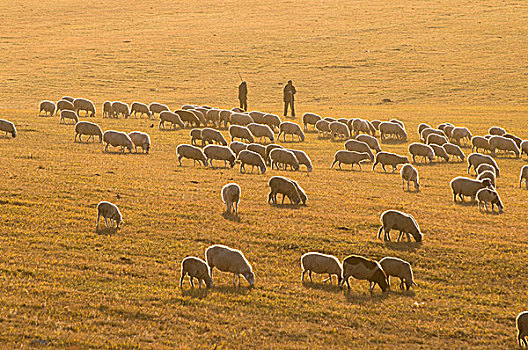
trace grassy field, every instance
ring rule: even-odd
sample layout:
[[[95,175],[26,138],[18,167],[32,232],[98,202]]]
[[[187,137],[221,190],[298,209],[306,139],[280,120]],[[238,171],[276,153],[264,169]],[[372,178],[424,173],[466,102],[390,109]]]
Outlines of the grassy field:
[[[435,125],[447,120],[483,136],[491,125],[499,125],[523,138],[528,138],[526,97],[527,15],[525,2],[457,1],[349,2],[338,4],[312,1],[222,2],[159,1],[155,4],[132,0],[124,7],[119,1],[0,1],[0,117],[14,121],[20,134],[14,139],[0,138],[0,213],[0,343],[16,346],[147,348],[308,348],[509,348],[515,347],[515,315],[527,308],[526,189],[518,189],[518,173],[526,159],[498,157],[501,174],[497,186],[506,208],[502,215],[482,215],[474,205],[454,204],[448,182],[455,176],[466,174],[466,163],[417,165],[421,178],[421,193],[402,192],[400,176],[364,167],[364,172],[329,170],[335,152],[344,145],[309,133],[306,142],[286,145],[305,150],[315,163],[313,173],[269,170],[265,175],[243,175],[236,169],[193,168],[188,160],[179,168],[174,150],[179,143],[189,143],[188,131],[161,131],[150,120],[94,119],[105,129],[149,131],[153,144],[151,155],[103,153],[103,145],[73,143],[73,126],[58,125],[58,118],[37,118],[37,104],[42,98],[57,100],[64,95],[92,98],[99,108],[104,100],[163,102],[174,108],[189,102],[230,108],[236,104],[237,69],[249,83],[251,109],[280,113],[282,84],[291,77],[297,87],[297,114],[312,111],[325,116],[404,120],[412,143],[420,121]],[[350,292],[318,282],[301,284],[300,256],[309,251],[321,251],[341,258],[354,253],[377,259],[393,255],[411,262],[419,286],[410,292],[368,293],[366,282],[353,281]],[[204,256],[205,249],[216,242],[243,250],[256,273],[256,288],[233,289],[230,275],[216,272],[213,290],[179,289],[179,263],[186,255]],[[398,208],[415,216],[424,234],[424,243],[384,243],[376,238],[381,211]],[[267,180],[275,174],[296,179],[309,195],[306,208],[274,207],[267,204]],[[126,223],[115,235],[95,233],[96,204],[103,199],[119,204]],[[224,219],[220,188],[233,180],[241,185],[240,222]],[[406,155],[407,144],[382,144],[382,149]],[[397,103],[380,104],[385,97]]]

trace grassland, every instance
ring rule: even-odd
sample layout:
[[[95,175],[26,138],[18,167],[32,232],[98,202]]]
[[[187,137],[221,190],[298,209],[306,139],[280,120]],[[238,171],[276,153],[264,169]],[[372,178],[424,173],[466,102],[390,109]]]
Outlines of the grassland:
[[[147,120],[103,120],[99,114],[95,119],[104,129],[141,130],[151,133],[153,148],[150,155],[103,154],[101,144],[73,144],[73,126],[59,126],[57,118],[37,118],[36,104],[43,98],[57,99],[66,94],[91,98],[99,105],[106,99],[168,103],[173,109],[184,103],[200,103],[224,107],[234,106],[239,69],[250,86],[250,108],[280,113],[281,84],[290,77],[297,84],[299,115],[310,110],[326,116],[360,116],[371,119],[399,118],[405,122],[412,142],[417,140],[416,127],[422,121],[435,125],[445,121],[470,127],[474,134],[485,134],[488,127],[497,124],[526,139],[526,5],[522,2],[475,1],[464,4],[449,0],[329,4],[312,1],[288,2],[159,2],[155,5],[133,0],[124,8],[119,1],[97,2],[2,2],[0,14],[0,117],[12,120],[20,131],[17,139],[0,139],[0,213],[0,342],[14,346],[90,347],[271,348],[514,348],[514,317],[526,307],[527,274],[526,229],[526,189],[518,189],[518,171],[527,161],[507,157],[497,159],[502,172],[497,184],[506,208],[502,215],[481,215],[475,206],[453,204],[448,181],[467,172],[465,163],[418,165],[422,183],[421,193],[403,193],[399,176],[380,172],[328,170],[334,152],[344,146],[310,133],[305,143],[287,145],[305,150],[315,163],[313,173],[270,171],[264,175],[241,175],[237,169],[193,168],[190,162],[177,166],[175,145],[189,141],[188,131],[160,131]],[[398,256],[412,263],[419,286],[409,293],[368,294],[366,283],[355,281],[350,292],[318,283],[301,285],[299,256],[314,249],[342,257],[354,253],[373,257]],[[256,272],[257,288],[233,290],[230,275],[217,273],[212,291],[179,289],[179,262],[187,255],[201,256],[211,243],[223,243],[243,250]],[[386,244],[376,239],[380,213],[390,207],[414,214],[424,232],[424,243]],[[295,209],[267,205],[267,181],[271,175],[284,175],[298,180],[308,193],[308,206]],[[95,234],[95,206],[101,199],[118,203],[126,219],[118,234]],[[230,180],[241,184],[240,222],[225,220],[219,190]],[[407,145],[382,145],[382,149],[405,154]],[[379,104],[383,98],[391,98],[395,104]]]

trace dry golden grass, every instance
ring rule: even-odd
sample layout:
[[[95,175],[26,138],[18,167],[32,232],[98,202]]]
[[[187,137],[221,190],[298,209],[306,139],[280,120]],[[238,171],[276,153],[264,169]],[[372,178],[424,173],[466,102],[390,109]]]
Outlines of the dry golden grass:
[[[454,204],[448,183],[452,177],[466,174],[466,163],[418,165],[423,189],[420,193],[403,193],[399,176],[377,172],[328,170],[334,153],[344,145],[309,134],[305,143],[287,144],[307,151],[315,166],[313,173],[269,171],[264,175],[241,175],[236,169],[193,168],[190,160],[178,167],[174,147],[189,140],[188,131],[160,131],[147,120],[103,120],[100,114],[94,119],[105,129],[149,131],[153,144],[151,155],[103,154],[103,145],[73,143],[73,126],[58,125],[58,118],[36,118],[39,99],[59,99],[62,95],[85,96],[101,104],[105,99],[168,103],[173,109],[186,102],[228,107],[235,105],[238,68],[249,82],[250,108],[280,113],[282,83],[292,77],[298,89],[298,114],[309,111],[331,116],[360,116],[371,119],[399,118],[405,122],[412,142],[417,140],[416,127],[421,121],[436,125],[447,120],[483,135],[490,125],[499,125],[527,139],[526,124],[526,15],[524,2],[476,1],[465,5],[451,0],[334,4],[311,1],[291,2],[159,2],[155,5],[133,0],[125,7],[119,2],[3,2],[0,18],[0,117],[14,121],[20,134],[16,139],[0,139],[0,166],[4,174],[0,186],[0,294],[0,340],[3,344],[99,347],[278,348],[401,348],[509,348],[515,345],[514,317],[526,307],[526,190],[518,188],[518,171],[527,161],[508,157],[497,159],[502,172],[497,185],[506,207],[503,215],[484,215],[474,206]],[[341,259],[352,253],[373,257],[396,256],[412,262],[418,286],[410,292],[368,293],[366,282],[353,281],[351,292],[318,283],[301,285],[299,256],[311,250],[334,254]],[[203,256],[207,245],[219,242],[241,249],[254,267],[258,287],[233,289],[230,275],[216,272],[214,289],[199,291],[179,288],[179,262],[187,255]],[[384,243],[376,239],[380,212],[392,208],[410,212],[418,221],[424,234],[424,243]],[[295,178],[308,193],[308,206],[295,209],[267,205],[268,179],[275,174]],[[107,199],[119,205],[127,222],[116,235],[95,233],[96,203]],[[224,219],[219,189],[231,180],[241,184],[240,223]],[[407,144],[382,144],[382,149],[407,154]],[[392,98],[398,104],[378,105],[383,98]]]

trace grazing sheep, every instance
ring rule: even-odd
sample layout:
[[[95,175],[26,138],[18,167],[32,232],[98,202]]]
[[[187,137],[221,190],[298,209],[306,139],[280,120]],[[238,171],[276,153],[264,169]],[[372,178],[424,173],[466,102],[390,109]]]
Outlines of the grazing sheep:
[[[10,133],[13,139],[14,138],[17,136],[17,131],[15,125],[11,122],[4,119],[0,119],[0,130],[1,132],[5,132],[5,137],[7,137],[7,134]]]
[[[424,128],[420,134],[420,140],[424,142],[426,142],[429,135],[434,134],[441,136],[444,136],[445,134],[442,130],[429,128],[426,128],[425,130]]]
[[[191,143],[191,145],[197,146],[197,141],[202,141],[202,129],[195,128],[190,131]],[[202,144],[203,146],[203,141]]]
[[[251,174],[255,166],[256,166],[260,169],[262,175],[266,172],[266,166],[264,161],[260,154],[246,149],[239,152],[238,155],[238,159],[241,163],[240,168],[240,173],[246,173],[245,165],[251,165]]]
[[[494,126],[488,130],[488,134],[492,135],[496,135],[501,136],[505,134],[506,134],[506,130],[500,127]]]
[[[75,124],[80,121],[76,112],[71,110],[62,110],[60,114],[59,124],[63,123],[66,124],[66,119],[73,120],[73,124]]]
[[[447,163],[449,161],[449,157],[444,148],[441,146],[434,144],[428,145],[433,149],[435,157],[444,159]]]
[[[56,113],[59,114],[59,111],[66,110],[75,110],[74,106],[72,105],[74,104],[69,101],[65,100],[61,100],[57,102],[57,108]]]
[[[254,152],[258,153],[262,158],[264,161],[266,158],[266,146],[264,146],[260,144],[254,143],[250,143],[252,144],[247,145],[247,149]]]
[[[65,100],[71,102],[73,105],[73,103],[75,99],[73,97],[69,96],[64,96],[61,99],[61,100]]]
[[[319,274],[328,274],[328,278],[323,281],[324,284],[326,281],[330,280],[330,285],[332,282],[332,275],[337,275],[337,283],[338,287],[342,283],[343,269],[341,264],[337,258],[331,255],[324,254],[316,252],[310,252],[305,254],[301,258],[301,264],[302,272],[301,281],[304,282],[304,278],[307,271],[311,282],[313,283],[312,276],[312,272]]]
[[[422,131],[425,129],[433,129],[429,125],[424,123],[420,123],[418,127],[418,134],[421,135]]]
[[[523,152],[524,153],[528,155],[528,140],[524,140],[526,141],[522,141],[520,147],[519,147],[521,152],[522,153],[520,153],[522,157]]]
[[[372,120],[371,123],[374,127],[376,131],[377,129],[379,132],[379,126],[382,122],[379,120]]]
[[[521,188],[521,185],[524,178],[525,181],[526,189],[528,189],[528,166],[526,165],[521,168],[520,175],[519,188]]]
[[[138,131],[133,131],[128,134],[128,135],[134,144],[135,151],[137,152],[137,147],[141,147],[143,151],[147,154],[148,154],[150,149],[151,143],[150,136],[146,133],[145,133]]]
[[[523,141],[522,139],[512,134],[507,133],[507,134],[502,135],[503,137],[508,138],[514,141],[517,147],[520,148]]]
[[[491,179],[475,180],[468,178],[459,176],[452,179],[450,185],[452,189],[454,202],[456,202],[456,196],[458,195],[462,202],[464,202],[464,196],[467,196],[471,198],[472,203],[475,199],[476,195],[479,190],[483,188],[492,187]]]
[[[374,160],[374,155],[371,150],[370,146],[366,143],[362,141],[354,140],[356,139],[350,139],[352,140],[347,140],[344,145],[345,149],[349,151],[353,151],[363,153],[367,153],[369,156],[371,161]]]
[[[468,171],[467,169],[468,175],[472,166],[473,167],[475,171],[475,175],[476,174],[476,170],[479,165],[482,164],[488,164],[494,167],[496,172],[496,176],[499,177],[500,175],[500,170],[497,164],[494,159],[490,156],[477,153],[472,153],[467,157],[468,167]]]
[[[225,146],[215,145],[209,145],[202,149],[211,167],[213,167],[213,160],[224,160],[224,165],[226,168],[229,161],[230,168],[234,167],[236,157],[229,147]]]
[[[75,126],[75,131],[76,133],[74,138],[74,142],[78,141],[77,140],[77,137],[79,137],[79,141],[82,142],[82,135],[89,135],[89,136],[86,142],[88,142],[91,137],[95,143],[95,139],[94,135],[99,137],[99,142],[102,142],[102,138],[103,134],[101,128],[96,124],[91,122],[83,121],[79,121]]]
[[[350,290],[349,278],[352,277],[358,280],[367,280],[369,283],[369,290],[371,293],[377,284],[384,293],[389,287],[387,280],[387,276],[378,262],[358,255],[350,255],[344,259],[342,264],[343,268],[343,282],[340,284],[346,283]]]
[[[196,117],[197,117],[201,124],[202,125],[206,126],[207,124],[206,118],[206,114],[208,111],[209,110],[201,107],[196,107],[198,108],[187,110],[190,112],[194,113]]]
[[[184,125],[182,120],[181,120],[179,115],[170,111],[163,111],[159,113],[159,115],[160,121],[158,125],[158,128],[165,128],[165,122],[172,124],[172,128],[175,129],[177,124],[182,130],[184,127]]]
[[[274,132],[278,131],[282,122],[282,121],[278,115],[272,114],[267,114],[263,116],[263,124],[268,125]]]
[[[197,147],[191,145],[185,144],[181,144],[177,146],[176,150],[178,161],[180,166],[182,166],[181,160],[182,158],[193,159],[193,166],[195,166],[197,160],[199,162],[202,162],[205,168],[207,165],[207,161],[206,157],[201,149]]]
[[[465,158],[465,155],[459,146],[456,145],[448,142],[448,143],[443,144],[442,146],[445,150],[448,155],[453,155],[453,161],[455,157],[457,157],[463,162]]]
[[[308,131],[308,124],[313,125],[314,129],[315,128],[315,124],[319,121],[322,120],[321,116],[318,115],[313,113],[304,113],[302,117],[304,128],[305,131]]]
[[[340,150],[335,153],[333,162],[331,168],[337,163],[340,170],[341,168],[341,164],[351,164],[351,168],[353,169],[354,164],[358,164],[362,172],[361,162],[365,160],[371,160],[369,153],[362,153],[354,151]]]
[[[201,132],[202,144],[204,145],[208,143],[213,143],[215,142],[223,146],[227,146],[228,144],[222,133],[214,129],[210,128],[203,128]]]
[[[293,153],[297,159],[299,163],[299,165],[305,165],[307,169],[308,172],[311,172],[313,168],[311,160],[305,152],[301,150],[289,149],[289,151]]]
[[[145,113],[150,120],[153,117],[148,105],[138,102],[134,102],[131,104],[130,115],[134,114],[134,118],[137,118],[137,113],[139,113],[141,118],[141,116]]]
[[[266,163],[267,164],[271,164],[270,155],[270,154],[273,149],[280,148],[284,148],[283,146],[276,144],[270,144],[266,146],[266,155],[264,159]]]
[[[275,141],[274,134],[272,130],[269,126],[253,123],[251,123],[246,126],[254,137],[259,138],[259,142],[262,142],[261,138],[268,138],[270,142],[274,142]]]
[[[254,123],[254,121],[252,117],[248,114],[242,113],[233,113],[230,118],[231,125],[235,125],[246,126],[249,124]]]
[[[294,185],[296,188],[299,194],[300,199],[303,205],[306,205],[307,197],[307,196],[304,190],[296,181],[292,180],[291,180]]]
[[[329,128],[332,136],[332,140],[339,136],[340,137],[346,139],[350,138],[350,133],[349,129],[347,125],[338,121],[337,121],[329,123]]]
[[[229,148],[238,156],[239,153],[243,150],[247,149],[248,145],[248,144],[242,142],[234,141],[229,144]]]
[[[241,284],[240,279],[241,274],[247,281],[252,288],[255,283],[255,276],[249,263],[241,251],[222,245],[214,245],[207,248],[205,252],[206,261],[210,268],[211,276],[212,277],[214,267],[223,272],[228,272],[233,273],[233,285],[236,286],[235,280],[238,275],[238,286],[240,287]]]
[[[247,127],[243,126],[235,125],[236,124],[229,126],[229,132],[232,141],[236,138],[238,138],[242,140],[246,140],[247,142],[252,143],[254,142],[254,138],[252,133],[251,132]]]
[[[112,106],[112,102],[110,101],[105,101],[102,106],[103,114],[103,118],[112,118],[113,116]]]
[[[96,229],[99,230],[99,223],[101,215],[104,219],[106,227],[110,227],[107,220],[109,220],[112,227],[115,222],[116,224],[116,230],[119,229],[119,225],[123,222],[121,213],[119,209],[115,204],[106,201],[102,201],[98,203],[97,208],[98,213],[97,218]]]
[[[372,124],[368,120],[364,120],[359,118],[353,118],[351,124],[351,128],[354,132],[356,137],[357,136],[358,136],[360,132],[364,132],[365,134],[369,134],[373,136],[375,135],[376,130]]]
[[[402,189],[405,189],[404,184],[406,180],[407,182],[407,190],[410,191],[410,182],[413,182],[415,190],[419,191],[420,186],[419,183],[419,179],[418,172],[416,168],[410,164],[406,164],[400,169],[400,174],[402,178]]]
[[[267,113],[259,111],[251,111],[247,113],[253,118],[254,123],[260,124],[264,124],[264,118],[263,118]]]
[[[207,111],[205,117],[206,121],[211,123],[213,126],[220,127],[220,110],[215,108],[212,109],[208,110]]]
[[[355,137],[356,140],[362,142],[366,143],[370,148],[372,150],[378,152],[382,151],[381,150],[378,140],[374,136],[363,134],[362,134]]]
[[[298,124],[291,122],[289,122],[285,121],[287,122],[282,122],[279,127],[279,133],[277,138],[279,139],[282,133],[285,143],[286,141],[286,135],[289,134],[292,136],[292,141],[294,141],[294,135],[298,136],[298,138],[300,142],[304,142],[305,138],[305,135],[301,128]]]
[[[158,114],[164,111],[170,111],[170,109],[167,105],[155,102],[152,102],[149,106],[150,114],[151,112],[152,117],[155,117],[156,112]]]
[[[495,171],[493,168],[493,171],[484,171],[478,174],[477,179],[478,181],[482,181],[484,179],[488,179],[491,181],[491,185],[494,187],[496,187],[496,180],[495,175]]]
[[[380,221],[381,219],[382,225],[378,232],[378,238],[381,238],[381,232],[384,231],[384,241],[390,241],[390,230],[393,229],[400,231],[400,234],[397,241],[401,241],[400,240],[405,233],[409,242],[411,241],[410,236],[411,234],[416,242],[422,242],[423,236],[417,223],[413,216],[396,210],[387,210],[381,214]]]
[[[283,196],[282,201],[283,205],[285,197],[288,197],[291,203],[295,205],[299,204],[302,200],[298,188],[293,181],[287,178],[280,176],[275,176],[269,179],[268,184],[270,188],[270,192],[268,196],[268,203],[273,202],[273,204],[277,204],[277,194],[282,194]]]
[[[526,338],[528,335],[528,311],[524,311],[524,312],[519,313],[516,319],[517,335],[519,347],[522,349],[528,347],[528,340],[527,342]]]
[[[237,107],[233,107],[231,110],[232,112],[239,113],[245,113],[245,111],[241,108]]]
[[[329,129],[330,122],[329,122],[325,120],[320,120],[316,122],[315,127],[318,131],[318,135],[322,133],[323,138],[325,136],[325,132],[326,133],[330,134],[330,127]]]
[[[193,109],[198,107],[198,105],[195,105],[185,104],[183,105],[182,105],[180,109],[184,110],[188,110]]]
[[[426,144],[429,145],[434,144],[442,146],[443,144],[448,143],[448,141],[445,136],[443,136],[435,134],[431,134],[427,137]]]
[[[387,152],[380,152],[376,154],[376,156],[375,161],[372,168],[373,172],[378,163],[381,164],[382,168],[385,172],[387,172],[385,166],[390,164],[393,168],[393,173],[397,170],[397,166],[401,164],[405,164],[410,162],[409,161],[407,157],[398,155],[398,154]]]
[[[490,147],[492,150],[492,155],[495,155],[497,149],[498,150],[499,150],[507,152],[513,152],[516,156],[517,158],[520,157],[520,151],[516,144],[514,140],[500,136],[495,135],[495,136],[490,137],[489,141]]]
[[[399,124],[404,130],[405,128],[405,126],[403,122],[397,119],[392,119],[388,122]]]
[[[406,290],[410,289],[412,285],[418,285],[414,280],[412,269],[409,263],[401,259],[393,257],[385,257],[379,261],[380,265],[387,276],[387,282],[390,287],[390,276],[396,277],[400,279],[400,283],[399,287],[403,290],[405,284]]]
[[[114,116],[114,117],[118,118],[120,116],[118,115],[123,115],[124,119],[129,118],[130,114],[130,110],[128,104],[124,103],[120,101],[114,101],[111,106],[112,112]]]
[[[241,190],[239,185],[235,183],[230,183],[223,186],[221,193],[223,203],[226,204],[226,212],[230,213],[234,212],[235,215],[238,215],[238,204],[240,200]]]
[[[441,129],[444,133],[444,134],[448,139],[452,137],[453,130],[455,129],[455,126],[451,124],[447,125],[444,125],[446,126],[442,129]]]
[[[411,143],[408,147],[409,152],[412,157],[414,163],[416,163],[416,157],[420,156],[424,158],[424,162],[426,163],[428,158],[431,163],[433,161],[434,157],[434,153],[433,149],[429,146],[424,144],[418,143]]]
[[[52,101],[48,100],[44,100],[40,102],[39,107],[39,116],[42,116],[41,112],[43,111],[45,112],[44,116],[48,116],[48,112],[50,117],[54,115],[56,110],[56,104]]]
[[[110,145],[114,147],[120,147],[122,153],[127,148],[131,154],[133,147],[133,143],[129,136],[126,133],[113,130],[109,130],[104,132],[103,137],[103,141],[106,145],[104,151],[108,153],[108,148]]]
[[[473,136],[471,140],[472,148],[472,152],[479,152],[479,149],[486,150],[490,152],[491,153],[492,152],[492,148],[490,146],[489,139],[486,138],[481,136]]]
[[[213,288],[213,281],[210,273],[210,269],[206,262],[200,258],[194,257],[187,257],[181,261],[181,271],[180,288],[184,287],[183,286],[184,277],[187,275],[189,276],[191,286],[194,288],[193,278],[197,279],[199,283],[199,288],[201,288],[202,282],[202,279],[207,288]]]
[[[82,98],[76,98],[73,102],[74,107],[76,112],[78,116],[79,114],[80,116],[79,111],[86,111],[86,116],[95,117],[96,111],[95,105],[94,105],[92,101]]]
[[[200,121],[196,115],[192,110],[183,110],[179,109],[181,110],[176,110],[175,112],[180,118],[183,123],[189,125],[193,127],[197,127],[200,126]]]
[[[284,164],[286,170],[289,164],[292,170],[298,171],[300,167],[298,160],[294,153],[288,150],[280,148],[276,148],[271,151],[269,155],[271,162],[271,167],[272,169],[276,168],[278,171],[280,168],[280,164]]]
[[[222,125],[223,122],[223,128],[227,129],[228,122],[229,124],[230,122],[230,118],[233,113],[232,111],[228,110],[220,110],[219,115],[220,118],[219,123],[219,129]]]
[[[494,205],[497,205],[499,212],[503,212],[503,205],[499,196],[497,192],[494,189],[484,188],[478,191],[476,195],[478,202],[479,210],[483,210],[481,208],[482,205],[487,213],[488,211],[487,203],[491,203],[492,211],[494,211]]]
[[[479,175],[484,172],[487,171],[491,171],[495,176],[495,168],[491,165],[483,163],[478,166],[476,170],[476,174]]]
[[[450,138],[457,144],[460,145],[461,141],[461,140],[465,139],[469,142],[471,141],[472,135],[468,128],[464,127],[455,127],[451,132]]]
[[[407,133],[406,133],[404,128],[398,123],[388,122],[381,122],[379,125],[379,129],[381,137],[382,142],[383,141],[389,136],[393,136],[397,139],[402,139],[400,140],[406,141],[407,139]]]

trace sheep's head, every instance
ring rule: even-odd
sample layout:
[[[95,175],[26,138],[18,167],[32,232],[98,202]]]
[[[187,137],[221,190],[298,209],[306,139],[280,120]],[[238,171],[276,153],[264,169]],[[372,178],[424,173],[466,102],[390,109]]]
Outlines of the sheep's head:
[[[373,273],[372,280],[377,283],[383,292],[385,292],[388,288],[389,290],[389,286],[387,282],[387,277],[383,270],[379,268]]]
[[[254,273],[250,271],[243,274],[244,278],[247,280],[251,287],[254,287],[255,283],[255,278]]]
[[[487,188],[493,188],[493,185],[491,180],[487,178],[486,178],[482,180],[481,181],[482,185]]]

